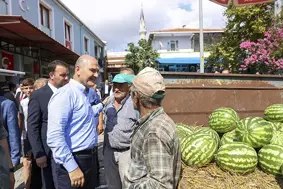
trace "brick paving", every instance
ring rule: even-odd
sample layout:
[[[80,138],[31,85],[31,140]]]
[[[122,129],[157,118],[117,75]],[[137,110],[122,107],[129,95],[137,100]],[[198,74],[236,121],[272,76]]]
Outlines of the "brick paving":
[[[99,166],[100,178],[100,182],[101,186],[96,189],[107,189],[107,188],[104,176],[103,156],[103,135],[100,135],[98,141],[98,156],[99,162],[100,168]],[[24,168],[21,168],[15,172],[15,178],[16,182],[15,185],[15,189],[22,189],[26,188],[24,186],[23,169]]]

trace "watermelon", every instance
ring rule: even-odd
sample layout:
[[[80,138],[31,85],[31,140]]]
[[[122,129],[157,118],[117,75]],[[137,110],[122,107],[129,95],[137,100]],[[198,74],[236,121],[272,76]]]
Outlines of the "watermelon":
[[[190,166],[194,166],[201,167],[206,165],[211,162],[214,157],[215,153],[216,153],[218,148],[216,140],[210,135],[206,134],[194,134],[187,138],[182,140],[180,145],[182,157],[182,161],[187,165]]]
[[[270,144],[280,145],[283,146],[283,132],[281,131],[274,131],[273,134],[273,136],[270,142]]]
[[[282,127],[283,123],[277,122],[269,122],[271,125],[273,129],[273,131],[277,131],[282,129]]]
[[[221,139],[221,146],[225,144],[233,143],[238,141],[238,139],[236,135],[236,131],[234,130],[232,131],[231,131],[227,133],[224,134]]]
[[[264,118],[256,117],[248,117],[238,122],[238,125],[236,129],[236,135],[239,139],[239,141],[246,143],[250,145],[255,148],[259,148],[265,145],[269,144],[270,140],[272,139],[273,133],[273,129],[270,123],[263,119]]]
[[[180,139],[184,137],[189,136],[192,134],[193,134],[193,132],[189,126],[182,124],[176,124],[176,128],[177,134]]]
[[[215,110],[212,113],[209,117],[209,126],[217,132],[220,133],[225,133],[231,131],[235,129],[239,120],[239,117],[236,111],[231,108],[219,108]]]
[[[261,148],[259,152],[258,151],[259,165],[260,167],[264,172],[269,173],[275,175],[280,175],[281,173],[281,167],[283,164],[283,146],[282,146],[270,144]]]
[[[217,132],[212,129],[208,127],[201,127],[194,133],[197,134],[207,134],[211,136],[216,140],[217,144],[218,148],[220,144],[220,138]]]
[[[279,122],[283,122],[283,104],[274,104],[270,106],[265,109],[264,114],[264,118],[269,121]]]
[[[238,173],[243,174],[253,172],[257,166],[258,160],[256,151],[250,146],[247,144],[239,142],[234,142],[236,143],[225,144],[219,148],[215,158],[216,162],[216,163],[222,170],[234,173]]]
[[[282,131],[283,133],[283,123],[279,122],[271,122],[272,126],[273,126],[274,130],[278,131]]]

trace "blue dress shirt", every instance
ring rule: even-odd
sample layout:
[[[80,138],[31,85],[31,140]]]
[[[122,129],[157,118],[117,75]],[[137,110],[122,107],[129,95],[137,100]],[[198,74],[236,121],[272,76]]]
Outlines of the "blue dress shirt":
[[[61,164],[65,167],[68,172],[71,172],[77,168],[78,166],[71,152],[76,152],[92,148],[97,146],[97,133],[96,128],[98,120],[89,102],[89,95],[85,87],[81,84],[71,78],[70,82],[63,87],[58,90],[51,98],[49,102],[48,109],[48,120],[47,139],[47,143],[53,153],[53,157],[56,163]]]

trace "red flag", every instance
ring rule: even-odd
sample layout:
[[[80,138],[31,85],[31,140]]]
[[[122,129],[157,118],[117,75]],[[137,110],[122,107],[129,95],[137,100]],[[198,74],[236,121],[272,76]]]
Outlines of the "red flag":
[[[251,5],[265,3],[273,2],[276,0],[234,0],[234,2],[233,2],[235,6],[240,6]]]
[[[14,56],[11,54],[7,54],[9,53],[2,52],[2,61],[1,59],[2,67],[1,65],[2,69],[14,70]]]

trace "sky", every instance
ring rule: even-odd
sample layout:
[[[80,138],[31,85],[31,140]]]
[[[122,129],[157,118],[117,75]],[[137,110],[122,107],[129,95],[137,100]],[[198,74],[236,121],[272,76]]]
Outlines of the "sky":
[[[78,16],[99,38],[107,42],[107,49],[110,51],[124,51],[127,47],[127,43],[132,42],[136,43],[139,39],[139,25],[141,5],[143,3],[143,7],[147,30],[147,37],[151,31],[156,30],[176,28],[180,28],[184,25],[189,28],[199,28],[199,0],[79,0],[61,0],[64,4]],[[225,17],[223,17],[224,8],[208,0],[203,0],[203,20],[204,28],[223,28],[225,25]]]

